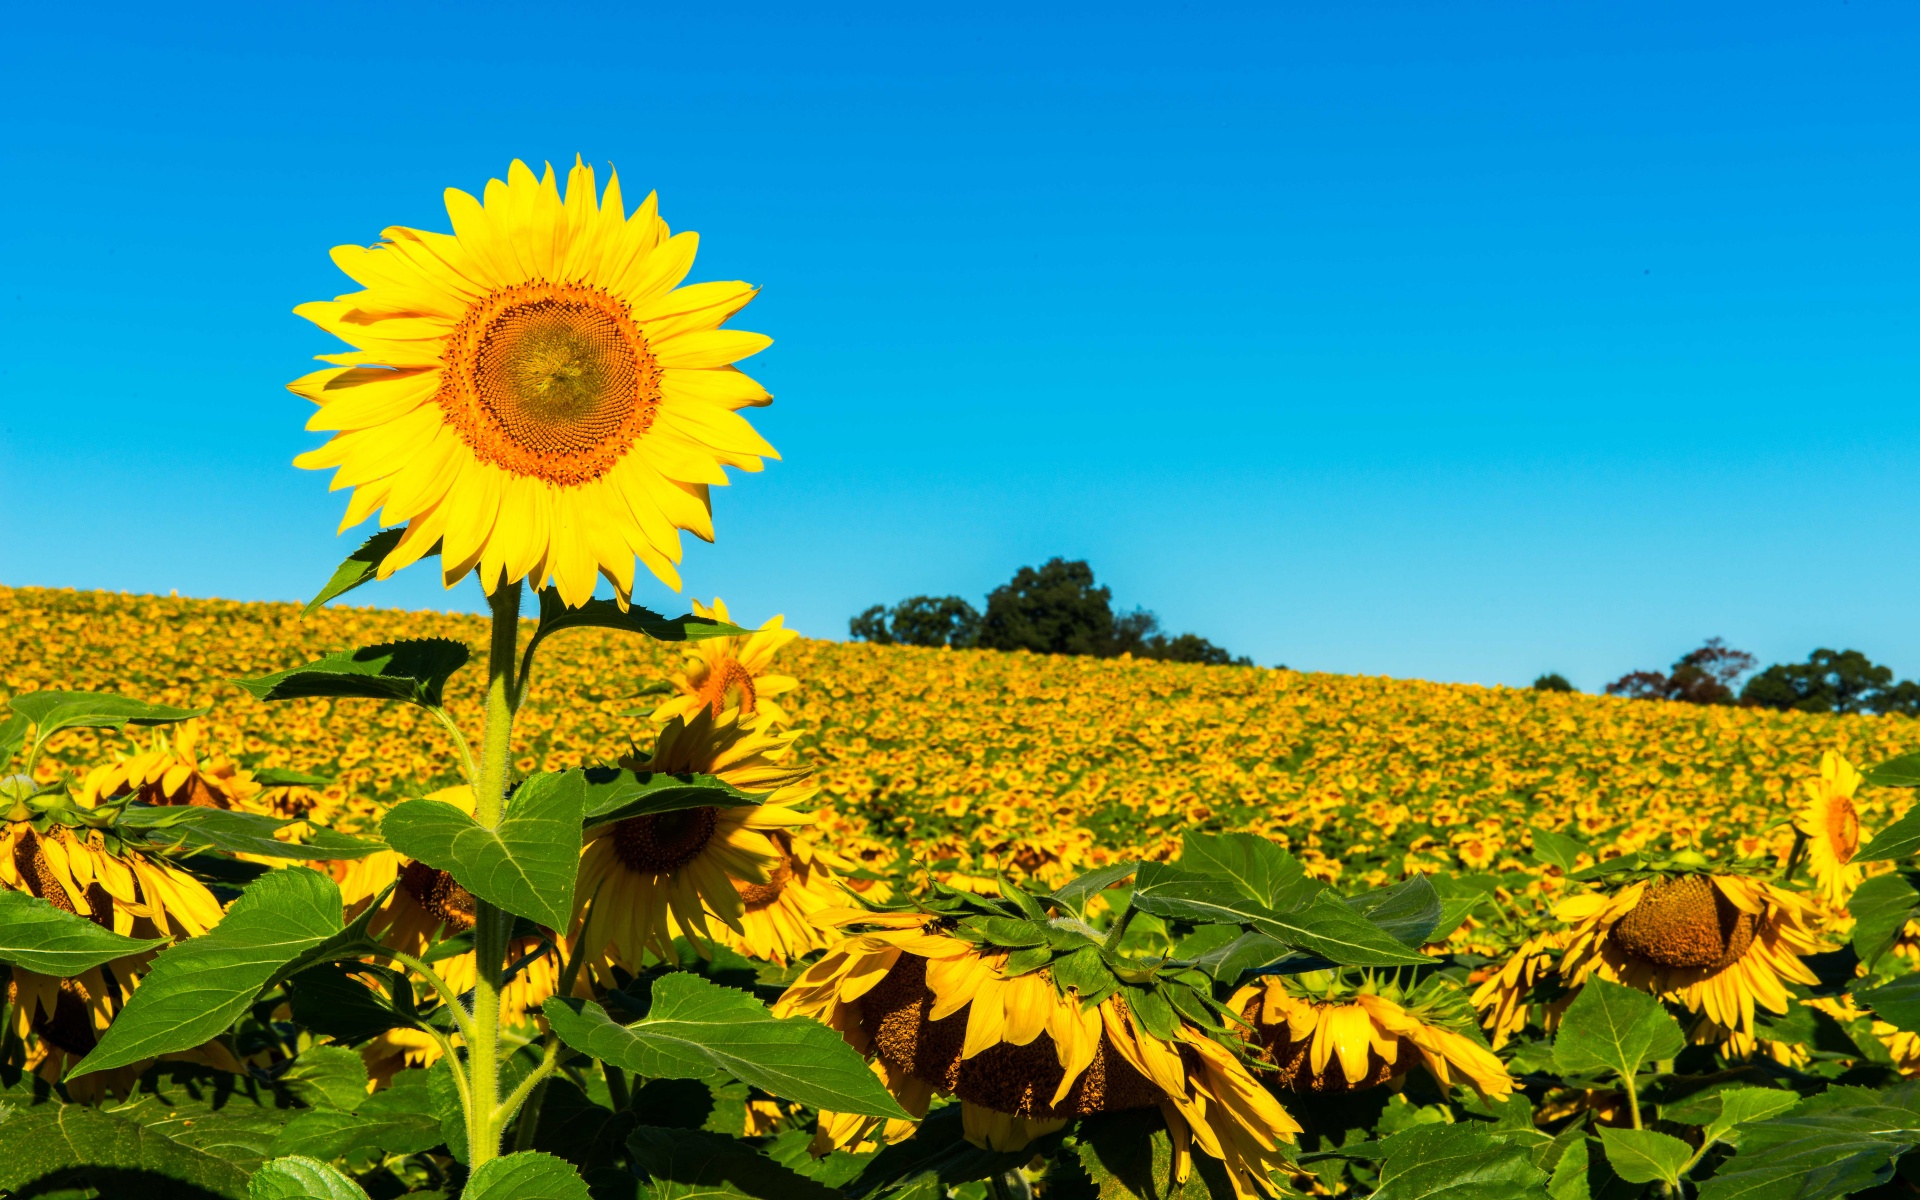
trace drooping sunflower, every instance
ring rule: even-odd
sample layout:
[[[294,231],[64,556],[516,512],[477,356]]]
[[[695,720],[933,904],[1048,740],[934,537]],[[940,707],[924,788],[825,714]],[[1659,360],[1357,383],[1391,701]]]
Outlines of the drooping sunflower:
[[[1474,1008],[1482,1011],[1482,1022],[1489,1035],[1492,1048],[1498,1050],[1514,1035],[1525,1030],[1535,988],[1558,971],[1560,956],[1568,941],[1565,931],[1546,931],[1528,938],[1496,969],[1480,982],[1470,1001]],[[1572,999],[1568,994],[1549,1007],[1548,1020],[1553,1021]]]
[[[1852,861],[1861,844],[1861,824],[1852,798],[1863,780],[1858,770],[1845,758],[1830,749],[1822,755],[1820,777],[1803,781],[1807,800],[1795,818],[1794,825],[1805,837],[1805,860],[1822,896],[1833,910],[1842,910],[1864,876],[1862,867]]]
[[[713,939],[710,917],[745,939],[748,904],[739,885],[767,889],[790,856],[773,834],[810,824],[813,815],[791,807],[809,799],[818,789],[806,782],[810,769],[792,759],[793,734],[776,734],[747,727],[736,708],[717,715],[703,708],[690,720],[673,719],[660,731],[653,754],[644,760],[636,753],[621,759],[621,765],[639,771],[710,774],[742,791],[766,794],[761,805],[707,806],[629,817],[587,830],[576,889],[574,940],[598,979],[613,965],[637,974],[647,954],[675,962],[675,932],[692,933],[697,947]]]
[[[717,715],[729,707],[739,707],[745,720],[758,726],[790,724],[790,715],[772,698],[798,687],[795,677],[770,673],[772,658],[779,649],[799,636],[797,632],[783,628],[783,616],[776,615],[751,634],[701,639],[682,667],[668,678],[676,693],[658,705],[650,717],[659,724],[677,717],[687,718],[704,707]],[[699,616],[731,623],[726,603],[716,596],[711,608],[695,599],[692,609]]]
[[[1642,879],[1610,891],[1593,891],[1561,900],[1554,915],[1573,925],[1559,970],[1567,988],[1577,988],[1594,975],[1674,1000],[1722,1028],[1752,1037],[1755,1005],[1783,1014],[1791,1000],[1783,981],[1816,984],[1819,978],[1800,959],[1819,947],[1807,924],[1805,902],[1793,892],[1746,876],[1690,873]]]
[[[1240,988],[1228,1002],[1254,1030],[1249,1040],[1260,1047],[1274,1068],[1278,1087],[1295,1093],[1335,1093],[1364,1090],[1401,1076],[1418,1064],[1424,1067],[1445,1093],[1457,1076],[1487,1098],[1510,1095],[1515,1085],[1503,1063],[1476,1036],[1470,1008],[1458,993],[1439,980],[1408,993],[1394,987],[1364,983],[1356,988],[1318,976],[1297,978],[1272,976]]]
[[[139,802],[157,805],[185,805],[230,810],[255,808],[262,788],[251,773],[220,753],[202,760],[199,751],[204,732],[202,721],[197,718],[179,723],[169,731],[156,731],[148,748],[130,755],[117,753],[113,762],[97,766],[87,774],[76,799],[86,806],[132,793]]]
[[[393,226],[377,246],[337,246],[332,259],[365,290],[294,310],[355,348],[318,358],[333,364],[288,386],[320,406],[307,428],[334,434],[329,443],[294,460],[301,468],[335,469],[332,488],[353,488],[342,530],[381,510],[381,524],[407,529],[377,568],[381,579],[437,549],[449,588],[478,566],[486,590],[526,578],[538,589],[553,583],[567,605],[585,603],[603,573],[625,603],[633,587],[635,558],[676,589],[681,529],[712,540],[708,486],[726,483],[725,465],[756,472],[775,451],[736,411],[771,402],[766,389],[731,365],[771,344],[764,335],[721,328],[758,290],[738,281],[679,286],[693,265],[697,234],[670,235],[653,194],[627,215],[616,175],[598,195],[593,170],[576,160],[562,198],[551,165],[541,179],[517,159],[479,200],[452,188],[445,193],[452,234]]]
[[[1158,1107],[1173,1137],[1176,1179],[1188,1179],[1192,1144],[1224,1162],[1238,1197],[1277,1193],[1270,1177],[1300,1127],[1232,1052],[1179,1015],[1170,1015],[1165,1036],[1151,1033],[1118,989],[1090,1004],[1056,982],[1049,967],[1020,973],[1008,967],[1009,953],[955,936],[933,912],[879,913],[858,909],[820,915],[822,925],[853,930],[803,973],[774,1006],[775,1015],[808,1015],[836,1029],[851,1046],[870,1057],[876,1074],[908,1113],[924,1117],[934,1094],[959,1097],[965,1136],[978,1146],[1016,1151],[1079,1116]],[[879,1119],[821,1112],[815,1151],[859,1143],[882,1126]],[[882,1135],[893,1142],[911,1134],[910,1122],[889,1122]]]
[[[739,953],[783,965],[828,945],[831,939],[812,918],[818,913],[850,904],[852,899],[839,878],[844,862],[811,839],[777,829],[766,835],[781,856],[768,870],[765,884],[736,878],[732,882],[741,902],[740,931],[724,926],[715,932],[718,942]]]

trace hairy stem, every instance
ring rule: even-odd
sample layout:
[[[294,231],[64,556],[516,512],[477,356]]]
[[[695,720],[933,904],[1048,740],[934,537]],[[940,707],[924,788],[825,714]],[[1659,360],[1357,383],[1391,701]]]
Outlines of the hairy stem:
[[[470,1092],[466,1118],[470,1164],[475,1169],[499,1154],[500,1128],[495,1116],[500,1102],[498,1073],[500,1005],[504,960],[513,921],[512,916],[476,896],[473,940],[477,966],[471,1013],[472,1030],[468,1044]],[[485,828],[497,828],[503,819],[511,764],[511,733],[517,698],[516,669],[521,583],[502,583],[490,598],[491,628],[485,734],[474,792],[476,821]]]
[[[1643,1129],[1641,1109],[1634,1077],[1623,1073],[1622,1078],[1630,1110],[1631,1127],[1635,1130]]]
[[[1117,950],[1129,925],[1138,912],[1130,904],[1116,918],[1108,933],[1104,943],[1104,948],[1111,951]]]

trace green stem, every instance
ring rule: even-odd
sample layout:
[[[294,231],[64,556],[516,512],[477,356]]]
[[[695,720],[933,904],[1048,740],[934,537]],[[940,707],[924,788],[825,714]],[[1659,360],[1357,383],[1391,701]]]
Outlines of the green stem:
[[[1792,846],[1782,880],[1783,883],[1791,883],[1801,861],[1804,848],[1807,842],[1807,835],[1796,827],[1794,842]]]
[[[523,1152],[532,1149],[545,1095],[550,1078],[543,1077],[529,1094],[520,1115],[513,1146],[514,1152]]]
[[[444,708],[436,706],[428,706],[427,710],[438,720],[448,732],[460,757],[462,772],[470,788],[477,785],[477,765],[473,757],[470,746],[458,725]]]
[[[1641,1108],[1634,1079],[1631,1075],[1621,1075],[1624,1084],[1630,1110],[1631,1126],[1636,1131],[1643,1129]]]
[[[1103,944],[1103,948],[1110,951],[1117,950],[1126,931],[1138,911],[1130,905],[1117,916]]]
[[[500,1130],[496,1116],[499,1105],[499,1052],[500,996],[505,955],[513,923],[511,915],[476,896],[474,936],[476,971],[468,1046],[470,1093],[466,1117],[470,1166],[476,1169],[500,1154]],[[487,829],[497,828],[503,819],[511,765],[511,732],[515,713],[518,624],[522,587],[518,581],[501,584],[490,598],[491,628],[485,734],[474,792],[476,822]]]
[[[383,957],[401,964],[420,976],[436,993],[447,1008],[463,1038],[470,1043],[473,1038],[473,1025],[457,995],[438,973],[432,970],[430,966],[416,957],[382,946],[368,952],[369,957]]]
[[[561,1045],[556,1038],[549,1042],[542,1061],[501,1103],[495,1115],[497,1128],[503,1130],[520,1106],[528,1102],[530,1096],[544,1085],[550,1077],[571,1054],[563,1054]]]
[[[619,1067],[603,1062],[603,1066],[613,1112],[623,1112],[629,1107],[631,1100],[624,1072]]]

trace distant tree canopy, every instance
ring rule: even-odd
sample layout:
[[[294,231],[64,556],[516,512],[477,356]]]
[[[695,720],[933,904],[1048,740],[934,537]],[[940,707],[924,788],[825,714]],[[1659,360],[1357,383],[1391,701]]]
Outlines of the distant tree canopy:
[[[1098,586],[1088,563],[1055,557],[1038,568],[1024,567],[988,596],[984,615],[961,597],[911,597],[892,606],[874,605],[848,622],[852,637],[874,643],[1029,651],[1040,653],[1110,657],[1125,653],[1158,660],[1226,665],[1251,665],[1251,659],[1239,657],[1195,634],[1164,634],[1154,613],[1139,609],[1118,615],[1113,612],[1110,589]]]
[[[1754,669],[1754,655],[1727,647],[1721,639],[1715,637],[1677,661],[1668,672],[1634,671],[1607,685],[1606,694],[1638,699],[1665,699],[1698,704],[1732,704],[1807,712],[1920,714],[1920,684],[1910,681],[1895,682],[1892,669],[1874,663],[1859,651],[1816,649],[1805,664],[1773,664],[1749,678],[1735,691],[1740,679]]]
[[[1531,685],[1532,690],[1570,693],[1577,690],[1562,674],[1555,672],[1550,672],[1538,676]]]

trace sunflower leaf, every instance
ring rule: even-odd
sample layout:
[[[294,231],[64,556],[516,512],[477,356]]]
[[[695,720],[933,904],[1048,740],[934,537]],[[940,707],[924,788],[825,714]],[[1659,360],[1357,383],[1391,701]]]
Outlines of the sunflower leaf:
[[[248,1200],[366,1200],[366,1193],[357,1184],[330,1165],[310,1157],[293,1155],[276,1159],[263,1166],[248,1182]]]
[[[342,931],[342,904],[334,881],[308,868],[295,867],[268,873],[248,886],[220,923],[204,935],[174,945],[156,958],[140,987],[92,1051],[68,1073],[69,1078],[121,1066],[146,1058],[195,1047],[227,1029],[283,966]]]
[[[742,791],[712,775],[688,773],[638,772],[625,768],[589,767],[582,772],[585,785],[584,825],[597,826],[632,817],[708,806],[735,807],[759,805],[765,797]]]
[[[306,698],[360,698],[403,701],[439,708],[446,680],[467,662],[471,653],[465,644],[448,639],[433,638],[397,641],[338,652],[311,663],[259,677],[230,681],[262,702]]]
[[[266,814],[187,805],[150,805],[130,804],[116,817],[115,832],[138,832],[148,841],[195,850],[211,849],[306,861],[362,858],[386,848],[383,842],[341,833],[320,827],[311,827],[302,841],[283,841],[273,836],[276,831],[301,822],[272,817]]]
[[[541,774],[525,779],[509,800],[500,826],[490,830],[452,804],[422,799],[405,801],[391,810],[382,822],[382,834],[397,852],[448,873],[472,894],[509,912],[561,929],[571,917],[586,792],[582,772],[575,770],[560,774]]]
[[[0,961],[48,976],[71,977],[111,960],[165,944],[166,938],[138,939],[122,936],[78,915],[55,908],[51,903],[23,891],[0,890]]]
[[[1904,817],[1880,831],[1864,849],[1854,857],[1853,862],[1887,861],[1907,857],[1920,850],[1920,805],[1916,805]]]
[[[1405,945],[1416,947],[1425,944],[1443,917],[1440,895],[1426,875],[1417,874],[1394,887],[1374,890],[1346,898],[1346,905]]]
[[[1527,1200],[1539,1196],[1548,1176],[1533,1162],[1527,1148],[1490,1130],[1480,1121],[1455,1124],[1424,1124],[1395,1134],[1380,1143],[1383,1156],[1377,1200]]]
[[[834,1200],[842,1194],[783,1166],[743,1141],[706,1132],[642,1126],[629,1134],[626,1144],[635,1172],[643,1178],[642,1191],[647,1200],[716,1200],[739,1197],[751,1200]]]
[[[589,1188],[571,1163],[546,1153],[530,1151],[509,1154],[494,1158],[474,1170],[461,1193],[462,1200],[590,1200]]]
[[[318,788],[329,784],[334,781],[329,777],[283,768],[261,768],[252,772],[254,781],[264,788],[301,787]]]
[[[1645,1062],[1671,1057],[1684,1048],[1686,1041],[1679,1025],[1654,996],[1602,979],[1590,979],[1563,1015],[1553,1046],[1554,1062],[1563,1073],[1578,1074],[1602,1069],[1620,1074],[1628,1083]]]
[[[352,970],[333,962],[306,969],[290,980],[290,1003],[294,1021],[310,1032],[349,1046],[364,1042],[391,1028],[416,1025],[414,1014],[384,1000],[355,975],[375,974],[388,980],[390,988],[405,987],[410,991],[411,985],[400,972],[367,964],[356,964]]]
[[[1907,923],[1920,907],[1920,890],[1905,872],[1895,871],[1867,879],[1856,889],[1847,906],[1855,922],[1851,937],[1851,943],[1859,959],[1870,966],[1892,947]]]
[[[749,634],[753,632],[729,623],[687,614],[674,618],[667,618],[642,607],[629,605],[624,611],[612,600],[592,600],[576,608],[568,608],[554,587],[540,591],[540,618],[534,637],[536,641],[568,628],[605,628],[641,634],[663,641],[684,641]]]
[[[142,1179],[152,1195],[182,1195],[247,1200],[247,1173],[242,1167],[191,1145],[184,1144],[129,1117],[80,1104],[48,1103],[19,1109],[0,1106],[0,1142],[7,1150],[0,1158],[0,1192],[8,1195],[43,1194],[30,1185],[56,1176],[61,1183],[50,1189],[56,1195],[125,1195],[127,1180]]]
[[[1656,1131],[1602,1127],[1598,1131],[1609,1162],[1618,1176],[1629,1182],[1641,1184],[1662,1181],[1677,1187],[1681,1168],[1691,1156],[1691,1147],[1680,1139]]]
[[[113,694],[78,691],[42,691],[14,697],[9,704],[12,710],[29,718],[36,726],[36,739],[43,742],[54,732],[68,728],[116,728],[128,724],[146,726],[180,722],[209,713],[209,708],[189,709],[143,702]]]
[[[1283,912],[1309,901],[1318,888],[1295,858],[1270,840],[1252,833],[1204,834],[1188,832],[1183,837],[1181,854],[1174,866],[1184,874],[1232,882],[1243,895],[1268,908]]]
[[[777,1018],[759,1001],[747,993],[713,984],[689,972],[671,972],[654,980],[647,1015],[631,1025],[619,1025],[595,1002],[559,997],[549,998],[543,1007],[551,1029],[568,1047],[649,1078],[736,1079],[779,1097],[841,1112],[901,1119],[907,1115],[879,1083],[860,1056],[829,1027],[804,1017]]]
[[[1871,766],[1862,772],[1863,783],[1874,786],[1903,787],[1920,787],[1920,752],[1912,752]]]
[[[1322,893],[1306,906],[1283,914],[1250,899],[1234,880],[1195,877],[1152,863],[1142,864],[1131,902],[1134,907],[1155,916],[1197,924],[1216,923],[1239,924],[1334,963],[1352,966],[1428,965],[1434,960],[1407,948],[1398,939],[1328,893]]]
[[[1855,1001],[1872,1009],[1875,1016],[1906,1032],[1920,1031],[1920,974],[1909,974],[1885,984],[1853,993]]]
[[[1578,855],[1582,853],[1592,854],[1591,848],[1587,844],[1568,836],[1548,830],[1530,829],[1533,844],[1532,857],[1536,863],[1557,867],[1565,875],[1574,875]]]
[[[1082,874],[1055,890],[1048,898],[1071,910],[1077,915],[1085,916],[1085,905],[1092,896],[1122,882],[1136,873],[1138,862],[1127,860]]]
[[[405,532],[405,528],[394,528],[375,533],[341,563],[327,583],[301,610],[301,618],[307,617],[334,599],[374,579],[380,562],[396,547]]]

